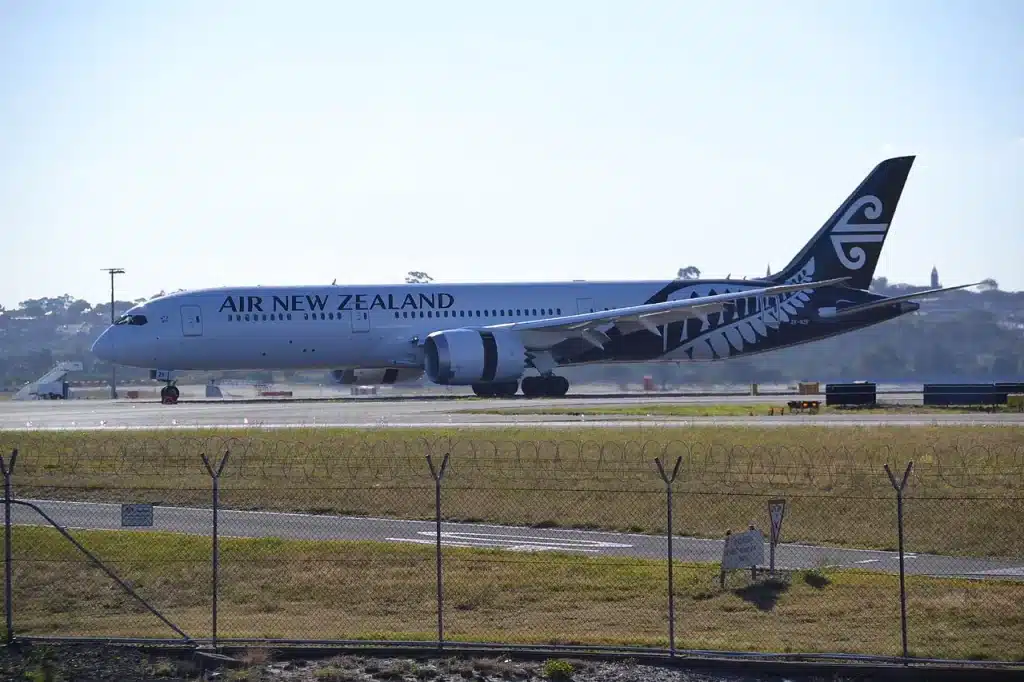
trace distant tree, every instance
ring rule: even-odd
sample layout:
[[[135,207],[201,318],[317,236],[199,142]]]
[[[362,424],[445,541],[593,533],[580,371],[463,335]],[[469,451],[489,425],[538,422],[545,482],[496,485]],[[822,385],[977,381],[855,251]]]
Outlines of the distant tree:
[[[988,278],[979,283],[979,289],[983,291],[989,291],[998,290],[998,284],[996,280],[992,278]]]
[[[677,271],[677,279],[698,279],[701,273],[700,269],[692,265],[681,268]]]
[[[29,299],[19,303],[19,311],[22,316],[34,318],[42,317],[45,314],[44,299]]]
[[[409,271],[405,279],[405,283],[430,283],[434,279],[425,272],[417,271]]]
[[[888,286],[888,281],[886,277],[878,277],[873,279],[870,286],[870,290],[877,293],[884,293]]]

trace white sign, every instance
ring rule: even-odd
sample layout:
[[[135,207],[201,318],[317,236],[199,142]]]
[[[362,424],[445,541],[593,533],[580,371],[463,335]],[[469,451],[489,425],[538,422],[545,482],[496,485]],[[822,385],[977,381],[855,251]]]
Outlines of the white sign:
[[[784,515],[785,507],[785,499],[776,499],[768,501],[771,524],[771,544],[775,545],[779,543],[781,536],[781,527]]]
[[[152,504],[121,504],[121,523],[122,527],[149,527],[153,526],[153,510],[154,508]]]
[[[744,532],[727,536],[723,550],[721,570],[726,570],[755,567],[764,563],[764,537],[760,530],[755,529]]]

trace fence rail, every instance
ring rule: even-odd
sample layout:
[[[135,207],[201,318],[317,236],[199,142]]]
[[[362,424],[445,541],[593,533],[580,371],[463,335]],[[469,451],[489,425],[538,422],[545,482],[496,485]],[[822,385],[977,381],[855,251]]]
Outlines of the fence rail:
[[[71,637],[178,641],[216,647],[239,642],[322,642],[431,643],[441,650],[462,645],[599,646],[662,652],[671,657],[695,651],[738,652],[761,655],[815,654],[882,659],[1024,661],[1024,498],[1019,495],[1024,449],[1010,441],[841,450],[833,445],[785,447],[769,443],[727,447],[673,440],[606,444],[572,440],[351,440],[314,443],[253,439],[93,439],[79,448],[44,440],[0,460],[5,482],[5,598],[6,638]],[[785,510],[772,524],[770,503]]]

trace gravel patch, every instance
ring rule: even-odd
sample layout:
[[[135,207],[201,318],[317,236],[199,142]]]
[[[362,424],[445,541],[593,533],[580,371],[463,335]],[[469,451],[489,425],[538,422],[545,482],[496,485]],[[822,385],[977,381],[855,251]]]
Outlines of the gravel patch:
[[[135,647],[85,644],[27,644],[4,650],[0,655],[0,679],[33,682],[71,682],[151,680],[193,682],[502,682],[783,682],[838,681],[842,678],[732,675],[685,671],[627,662],[601,662],[567,658],[542,661],[515,660],[498,655],[494,657],[441,658],[437,657],[393,658],[347,655],[311,660],[275,660],[273,651],[251,649],[239,657],[241,664],[225,664],[198,657],[179,658],[147,652]]]

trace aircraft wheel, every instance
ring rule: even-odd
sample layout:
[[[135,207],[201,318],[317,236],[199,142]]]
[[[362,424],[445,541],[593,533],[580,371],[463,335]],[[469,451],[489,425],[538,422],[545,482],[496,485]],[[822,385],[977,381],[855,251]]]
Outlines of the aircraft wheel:
[[[486,384],[477,384],[475,383],[471,386],[474,393],[477,397],[491,397],[492,395],[490,386]]]
[[[497,383],[495,387],[496,388],[495,392],[498,397],[514,397],[519,390],[519,381],[517,380]]]
[[[546,395],[546,386],[544,377],[538,376],[530,376],[522,378],[522,390],[525,397],[537,397]]]
[[[546,377],[547,383],[548,395],[552,397],[561,397],[567,394],[569,387],[569,382],[565,377],[559,376]]]
[[[515,395],[519,388],[519,381],[509,381],[507,382],[496,382],[472,384],[472,388],[475,395],[479,397],[511,397]]]
[[[175,386],[166,386],[160,390],[161,403],[166,404],[176,404],[180,396],[180,390]]]

